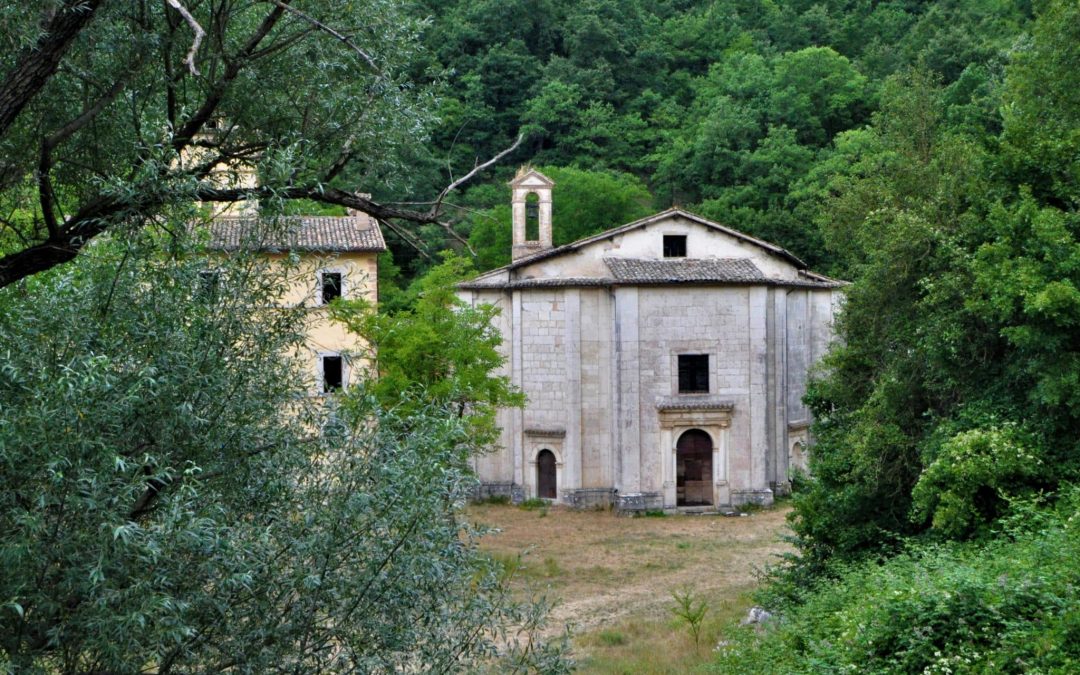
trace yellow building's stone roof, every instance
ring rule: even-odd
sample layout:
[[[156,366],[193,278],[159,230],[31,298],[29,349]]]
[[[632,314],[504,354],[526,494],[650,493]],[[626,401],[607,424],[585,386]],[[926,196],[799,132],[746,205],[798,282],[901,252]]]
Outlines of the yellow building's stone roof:
[[[366,214],[343,217],[307,216],[282,217],[268,222],[249,217],[219,217],[210,224],[210,248],[220,250],[301,251],[324,252],[380,252],[386,250],[386,245],[378,224]]]

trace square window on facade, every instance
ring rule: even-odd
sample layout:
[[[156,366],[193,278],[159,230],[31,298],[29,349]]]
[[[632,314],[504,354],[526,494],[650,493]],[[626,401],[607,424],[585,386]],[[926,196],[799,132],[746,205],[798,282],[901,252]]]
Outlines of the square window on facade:
[[[339,355],[324,355],[322,358],[322,368],[323,392],[333,392],[341,389],[344,381],[344,367],[343,358]]]
[[[687,239],[686,235],[663,235],[663,255],[665,258],[686,257],[687,253]]]
[[[697,354],[678,355],[678,393],[709,393],[709,356]]]
[[[342,296],[342,274],[337,272],[323,272],[320,276],[320,285],[321,303],[325,305]]]

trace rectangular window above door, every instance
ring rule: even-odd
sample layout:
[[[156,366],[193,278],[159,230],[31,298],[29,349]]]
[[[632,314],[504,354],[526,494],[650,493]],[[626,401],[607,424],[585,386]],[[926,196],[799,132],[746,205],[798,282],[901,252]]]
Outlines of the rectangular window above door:
[[[683,354],[678,356],[678,393],[682,394],[689,393],[709,393],[709,356],[705,354]]]

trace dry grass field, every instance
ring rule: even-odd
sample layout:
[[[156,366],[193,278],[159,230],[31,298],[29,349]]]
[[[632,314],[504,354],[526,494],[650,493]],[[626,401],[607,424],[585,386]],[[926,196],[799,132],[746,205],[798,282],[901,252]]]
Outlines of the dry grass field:
[[[551,618],[553,632],[568,622],[572,626],[574,655],[583,673],[685,673],[705,664],[723,626],[745,614],[750,605],[749,593],[756,584],[755,570],[776,561],[776,556],[791,549],[779,539],[785,528],[786,506],[737,517],[702,515],[626,518],[604,511],[579,512],[561,508],[526,509],[507,505],[476,505],[469,512],[474,521],[501,530],[484,538],[480,545],[513,572],[513,583],[522,594],[544,595],[558,601]],[[696,646],[687,627],[672,615],[672,591],[688,591],[708,604],[699,642]]]

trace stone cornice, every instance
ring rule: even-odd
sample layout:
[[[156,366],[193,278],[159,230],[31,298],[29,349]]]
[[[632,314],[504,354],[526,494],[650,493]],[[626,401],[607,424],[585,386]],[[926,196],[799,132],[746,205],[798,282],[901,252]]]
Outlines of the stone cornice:
[[[543,437],[564,438],[566,434],[565,428],[557,427],[531,427],[524,430],[525,435]]]
[[[693,410],[710,410],[730,412],[734,409],[734,402],[712,395],[690,394],[692,395],[661,396],[656,398],[656,409],[662,411]]]

